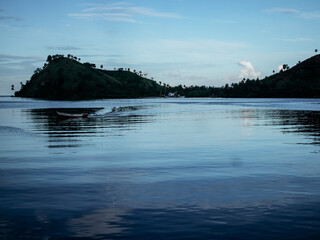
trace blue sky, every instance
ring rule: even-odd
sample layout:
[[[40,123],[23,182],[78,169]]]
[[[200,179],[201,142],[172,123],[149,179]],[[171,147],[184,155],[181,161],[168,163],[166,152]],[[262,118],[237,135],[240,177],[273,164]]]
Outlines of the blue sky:
[[[10,85],[14,84],[18,88],[20,83],[29,79],[36,68],[42,67],[48,54],[70,54],[80,57],[82,62],[90,62],[103,65],[107,69],[122,67],[144,71],[156,80],[173,85],[203,85],[219,87],[228,83],[237,82],[243,78],[262,78],[270,74],[282,64],[294,65],[299,61],[314,55],[314,50],[320,47],[320,0],[286,0],[250,1],[226,0],[222,1],[208,0],[139,0],[116,1],[112,0],[57,0],[53,1],[35,0],[0,0],[0,95],[11,95]]]

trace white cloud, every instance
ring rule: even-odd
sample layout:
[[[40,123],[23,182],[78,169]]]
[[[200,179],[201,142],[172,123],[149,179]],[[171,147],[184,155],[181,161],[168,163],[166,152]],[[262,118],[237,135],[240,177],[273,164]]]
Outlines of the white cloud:
[[[282,69],[283,71],[283,65],[282,64],[277,67],[279,73]]]
[[[255,79],[261,76],[261,72],[258,72],[256,71],[251,63],[247,61],[240,61],[242,62],[238,62],[238,65],[242,66],[245,68],[241,70],[238,76],[240,79],[247,78],[251,79]]]
[[[94,5],[90,8],[82,10],[82,13],[71,13],[67,15],[77,18],[90,19],[100,19],[110,21],[129,22],[134,23],[139,22],[135,19],[140,16],[157,17],[161,18],[178,19],[183,19],[184,17],[176,13],[168,12],[163,12],[157,11],[151,8],[140,7],[134,6],[124,3],[117,3],[110,5]]]
[[[320,12],[307,12],[305,13],[301,13],[300,16],[301,18],[310,19],[320,20]]]

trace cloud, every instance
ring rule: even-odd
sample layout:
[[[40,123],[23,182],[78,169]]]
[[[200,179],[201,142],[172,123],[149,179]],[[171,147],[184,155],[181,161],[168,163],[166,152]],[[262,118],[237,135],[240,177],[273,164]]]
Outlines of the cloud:
[[[94,57],[92,58],[96,57],[100,57],[115,58],[119,58],[123,57],[123,55],[117,54],[85,54],[81,55],[78,56],[82,57],[91,57],[89,58]]]
[[[268,9],[264,10],[265,12],[274,13],[289,14],[295,14],[299,13],[299,11],[295,9],[287,8],[270,8],[272,9]]]
[[[277,67],[279,73],[282,69],[283,71],[283,65],[282,64]]]
[[[83,13],[79,13],[77,14],[68,14],[69,16],[77,18],[86,19],[98,19],[110,21],[123,22],[135,23],[138,22],[129,15],[120,14],[102,13],[96,14],[98,13],[88,13],[90,14]]]
[[[162,39],[149,44],[144,44],[143,48],[147,48],[149,52],[150,51],[157,52],[159,55],[177,57],[182,57],[182,59],[201,59],[207,62],[211,60],[212,56],[216,56],[220,54],[229,54],[237,50],[246,48],[248,46],[244,43],[238,42],[219,41],[212,39],[198,39],[180,40]],[[154,47],[157,46],[157,49]]]
[[[315,20],[320,20],[320,12],[308,12],[306,13],[301,13],[300,16],[301,18]]]
[[[251,79],[255,79],[261,76],[261,73],[256,71],[251,63],[246,61],[242,61],[238,62],[238,66],[239,65],[245,68],[241,70],[238,76],[240,79],[247,78]]]
[[[37,62],[43,60],[43,58],[35,56],[24,56],[12,55],[4,54],[0,54],[0,62],[9,62],[16,61],[14,62],[20,61],[24,61]]]
[[[214,23],[221,23],[228,24],[232,24],[236,23],[236,21],[224,19],[212,19],[211,22]]]
[[[0,21],[11,20],[16,21],[20,21],[24,19],[20,17],[9,16],[5,16],[1,15],[3,16],[0,15]]]
[[[22,80],[30,78],[30,77],[32,73],[36,67],[40,67],[43,63],[44,59],[42,57],[34,56],[22,56],[16,55],[0,54],[0,75],[1,79],[10,79],[10,82],[15,83],[13,82],[18,82]]]
[[[320,12],[302,12],[296,9],[284,8],[270,8],[272,9],[268,9],[264,10],[264,12],[273,13],[277,13],[291,15],[295,15],[300,18],[314,20],[320,20]]]
[[[137,23],[136,17],[143,16],[154,17],[172,19],[183,19],[184,17],[176,13],[168,12],[163,12],[157,11],[151,8],[140,7],[134,6],[124,3],[117,3],[110,5],[93,5],[93,7],[85,9],[80,13],[71,13],[67,15],[77,18],[88,19],[98,19],[110,21]]]
[[[0,9],[0,21],[20,21],[24,19],[25,18],[13,16],[3,15],[2,13],[6,12],[5,11],[4,9]]]
[[[283,41],[290,42],[302,42],[309,41],[313,41],[313,39],[301,37],[297,37],[297,38],[282,39]]]
[[[81,50],[83,49],[73,46],[48,46],[47,49],[51,50],[55,50],[68,51],[77,50]]]

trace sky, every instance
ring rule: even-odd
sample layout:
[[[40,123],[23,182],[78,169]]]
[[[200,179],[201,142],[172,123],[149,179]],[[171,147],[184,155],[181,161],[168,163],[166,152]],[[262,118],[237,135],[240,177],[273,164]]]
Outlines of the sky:
[[[320,0],[314,0],[222,0],[126,0],[122,1],[110,0],[0,0],[0,95],[12,95],[11,84],[15,84],[15,90],[19,90],[20,83],[29,80],[35,69],[43,66],[48,55],[61,54],[71,54],[81,58],[81,62],[89,62],[104,66],[105,69],[128,68],[147,73],[157,81],[171,85],[202,85],[219,87],[248,78],[261,79],[272,74],[273,70],[278,71],[280,65],[287,64],[291,67],[315,54],[314,50],[320,48]]]

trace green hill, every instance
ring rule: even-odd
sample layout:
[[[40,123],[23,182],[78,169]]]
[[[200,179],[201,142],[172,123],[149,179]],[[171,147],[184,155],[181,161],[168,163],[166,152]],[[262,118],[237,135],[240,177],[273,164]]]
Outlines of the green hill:
[[[133,72],[120,70],[118,71],[112,71],[97,69],[94,64],[86,63],[81,63],[71,58],[64,57],[63,55],[48,56],[48,64],[45,64],[42,69],[37,69],[31,78],[26,84],[22,86],[21,90],[16,92],[14,96],[21,97],[39,98],[55,100],[73,100],[88,99],[111,98],[133,98],[159,96],[162,87],[154,81],[146,78],[144,78]]]
[[[316,55],[302,62],[300,62],[295,66],[291,68],[287,68],[284,70],[265,78],[262,80],[244,80],[238,83],[223,87],[217,91],[216,96],[229,97],[257,97],[302,98],[320,98],[320,55]]]

